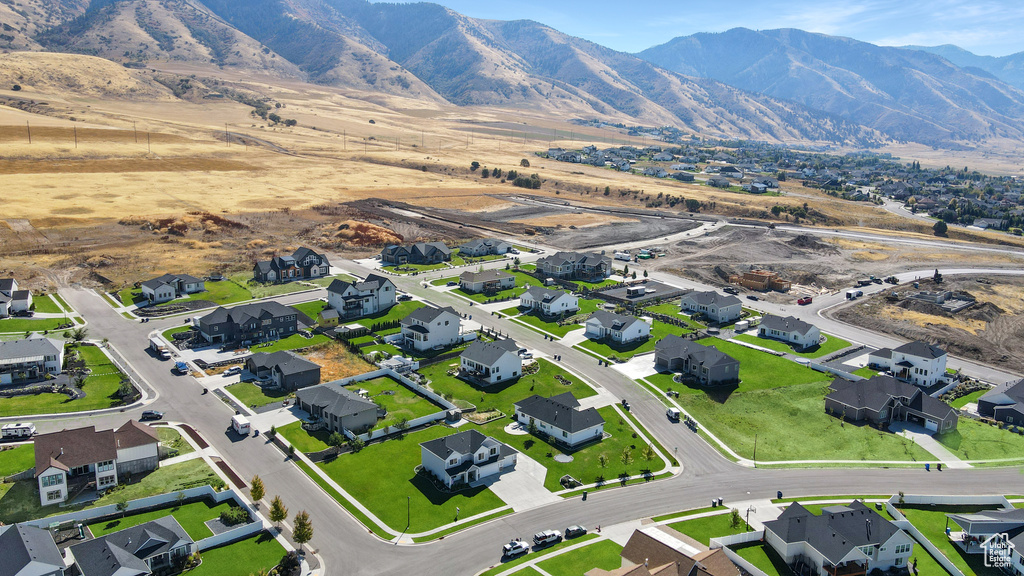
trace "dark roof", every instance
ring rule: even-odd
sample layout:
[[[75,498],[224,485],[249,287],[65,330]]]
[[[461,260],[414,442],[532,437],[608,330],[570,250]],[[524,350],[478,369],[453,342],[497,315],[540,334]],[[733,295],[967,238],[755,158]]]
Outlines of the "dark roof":
[[[621,557],[633,564],[642,565],[646,563],[651,567],[659,567],[669,564],[678,565],[678,574],[683,575],[689,574],[696,563],[694,559],[647,534],[639,530],[635,530],[621,551]]]
[[[460,280],[470,283],[479,282],[483,282],[508,278],[513,278],[515,277],[511,274],[502,270],[490,269],[477,272],[463,272],[460,276]]]
[[[358,292],[374,291],[378,290],[386,283],[392,283],[389,279],[373,274],[369,274],[364,281],[351,283],[338,279],[334,279],[328,287],[326,291],[340,294],[344,293],[352,285]]]
[[[0,576],[18,576],[28,574],[50,573],[54,571],[63,570],[64,566],[63,558],[50,534],[47,530],[24,524],[0,526],[0,548],[3,552],[0,562]],[[35,570],[31,571],[24,570],[30,565],[34,565]]]
[[[853,550],[862,546],[884,543],[900,530],[896,526],[859,501],[854,501],[843,511],[832,513],[823,512],[820,516],[815,515],[798,503],[793,503],[784,510],[777,520],[765,522],[764,527],[774,533],[784,542],[788,544],[803,541],[816,550],[833,565],[837,564]]]
[[[760,325],[768,329],[784,332],[791,332],[804,335],[815,327],[811,324],[800,320],[792,316],[782,317],[771,315],[766,315],[761,320]]]
[[[520,411],[529,416],[569,433],[574,433],[604,423],[603,419],[595,408],[579,409],[580,404],[570,392],[547,398],[537,395],[531,396],[514,404]]]
[[[263,368],[272,368],[276,367],[283,375],[292,375],[314,370],[321,370],[319,365],[300,356],[290,351],[276,351],[278,352],[268,353],[259,352],[252,355],[247,359],[247,364],[252,363],[252,366],[258,369]]]
[[[529,294],[535,300],[545,302],[551,302],[564,295],[570,294],[566,291],[551,289],[539,286],[532,286],[525,291],[524,294]]]
[[[40,475],[51,465],[67,471],[73,468],[98,462],[116,459],[115,430],[96,431],[94,426],[80,428],[39,435],[35,437],[34,446],[36,477]]]
[[[855,409],[867,408],[877,412],[884,407],[894,397],[905,398],[909,400],[920,394],[920,389],[910,384],[897,380],[891,376],[877,375],[869,379],[856,381],[851,381],[840,378],[835,379],[830,386],[831,391],[825,398],[850,406]]]
[[[154,443],[159,443],[159,436],[156,430],[149,426],[133,420],[130,420],[114,431],[115,448],[119,449],[123,449],[147,445]]]
[[[632,316],[621,315],[602,310],[599,310],[592,313],[588,320],[595,319],[603,326],[615,330],[623,330],[638,322],[642,322],[640,319]]]
[[[869,354],[871,356],[875,356],[881,358],[886,358],[891,359],[893,350],[889,348],[881,348]]]
[[[1011,508],[1009,509],[988,510],[965,514],[947,514],[946,516],[970,534],[976,534],[975,527],[979,528],[980,533],[989,534],[1000,532],[1009,532],[1024,528],[1024,508]]]
[[[177,548],[194,542],[173,516],[169,515],[164,517],[106,535],[102,537],[72,545],[70,549],[83,576],[129,576],[137,574],[151,574],[145,560],[168,552]]]
[[[698,292],[694,291],[683,295],[683,299],[689,298],[699,305],[709,306],[716,305],[719,307],[723,307],[735,305],[741,305],[741,301],[736,296],[730,295],[723,295],[713,291],[708,291]]]
[[[946,355],[945,351],[933,345],[920,341],[914,341],[898,347],[894,349],[894,352],[898,352],[924,358],[938,358]]]
[[[296,310],[274,301],[266,301],[238,306],[230,309],[219,307],[199,320],[201,324],[217,324],[231,322],[237,325],[242,325],[252,319],[275,318],[297,314]]]
[[[465,454],[475,453],[489,437],[476,430],[472,429],[421,443],[420,446],[426,449],[446,462],[450,455],[454,453]],[[500,455],[505,456],[516,452],[515,450],[492,438],[496,442],[501,446]]]
[[[596,267],[602,264],[610,265],[611,261],[610,257],[588,252],[569,252],[561,251],[549,256],[542,258],[537,261],[538,266],[542,263],[555,266],[566,264],[577,264]]]
[[[33,358],[40,358],[47,355],[59,356],[64,344],[60,341],[48,338],[39,334],[34,334],[27,338],[8,341],[0,341],[0,362],[7,360],[17,360]]]
[[[340,417],[350,416],[370,409],[377,410],[377,405],[366,398],[343,386],[340,381],[333,381],[302,389],[296,392],[297,400],[301,403],[322,407],[325,412]]]
[[[493,364],[506,354],[510,353],[514,355],[518,354],[519,346],[513,339],[502,339],[492,342],[487,342],[477,341],[471,344],[461,355],[461,357],[489,366]]]
[[[317,256],[321,261],[321,265],[325,264],[329,265],[328,259],[323,255],[307,247],[300,247],[292,254],[291,258],[297,262],[310,255]]]
[[[655,344],[656,355],[661,355],[671,358],[688,358],[710,368],[715,366],[734,363],[739,364],[738,360],[720,351],[714,346],[706,346],[671,333]]]
[[[0,278],[0,291],[9,292],[14,289],[15,279],[11,278]]]
[[[443,312],[447,312],[459,317],[459,313],[455,311],[452,307],[437,308],[427,307],[421,307],[409,313],[406,317],[402,319],[401,324],[406,326],[406,320],[414,320],[425,323],[429,323],[432,322],[440,316]]]
[[[1024,379],[1018,381],[1005,383],[994,388],[979,398],[982,400],[994,404],[994,405],[1007,406],[1020,403],[1024,403]]]

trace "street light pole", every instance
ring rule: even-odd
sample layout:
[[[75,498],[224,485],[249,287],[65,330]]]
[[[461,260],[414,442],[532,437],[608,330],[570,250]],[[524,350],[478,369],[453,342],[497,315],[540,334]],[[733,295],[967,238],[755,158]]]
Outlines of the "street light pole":
[[[407,531],[411,525],[411,496],[407,496]]]
[[[753,462],[755,469],[756,467],[756,458],[757,438],[757,434],[755,434],[755,438],[753,454]]]

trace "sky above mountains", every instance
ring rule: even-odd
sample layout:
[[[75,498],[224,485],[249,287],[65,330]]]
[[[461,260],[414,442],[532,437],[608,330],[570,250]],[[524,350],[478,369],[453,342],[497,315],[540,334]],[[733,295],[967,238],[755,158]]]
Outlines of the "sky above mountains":
[[[507,20],[532,19],[564,32],[622,51],[637,52],[677,37],[700,32],[720,32],[736,27],[756,29],[792,28],[854,38],[875,44],[897,46],[954,44],[980,55],[1002,56],[1024,50],[1024,37],[1019,32],[1024,26],[1024,0],[716,0],[709,2],[696,2],[692,0],[644,0],[629,2],[613,0],[432,0],[471,17]]]

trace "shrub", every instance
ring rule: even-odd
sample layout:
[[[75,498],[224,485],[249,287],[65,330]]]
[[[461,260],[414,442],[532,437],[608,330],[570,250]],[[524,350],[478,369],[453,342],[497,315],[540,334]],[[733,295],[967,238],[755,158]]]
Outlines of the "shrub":
[[[247,522],[249,519],[249,513],[241,507],[233,506],[227,510],[220,512],[220,520],[226,525],[230,526]]]
[[[20,85],[16,84],[15,83],[12,87],[12,91],[19,91],[23,88]]]

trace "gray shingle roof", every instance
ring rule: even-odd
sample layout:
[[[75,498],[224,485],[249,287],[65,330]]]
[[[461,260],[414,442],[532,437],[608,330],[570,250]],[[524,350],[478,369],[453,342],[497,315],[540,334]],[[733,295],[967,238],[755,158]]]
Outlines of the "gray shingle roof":
[[[946,355],[945,351],[933,345],[920,341],[913,341],[898,347],[893,351],[924,358],[939,358]]]
[[[402,319],[401,324],[406,326],[406,320],[414,320],[425,323],[429,323],[432,322],[439,317],[442,313],[447,312],[459,317],[459,314],[451,307],[437,308],[427,307],[423,307],[415,310]]]
[[[252,366],[258,369],[278,367],[283,375],[292,375],[314,370],[320,370],[319,365],[300,356],[290,351],[279,351],[271,353],[258,352],[251,355],[247,360],[248,365],[251,361]]]
[[[713,291],[705,291],[701,292],[692,292],[684,295],[682,299],[692,299],[697,305],[725,307],[735,305],[741,305],[741,301],[736,297],[732,295],[723,295]]]
[[[921,392],[916,386],[897,380],[890,376],[878,375],[866,380],[851,381],[840,378],[835,379],[830,386],[831,391],[826,397],[856,409],[865,408],[877,411],[884,407],[892,397],[898,397],[910,399]]]
[[[513,275],[502,270],[490,269],[477,272],[463,272],[460,276],[460,280],[469,283],[492,281],[508,278],[514,278]]]
[[[705,346],[694,341],[688,340],[677,335],[670,334],[658,341],[655,346],[656,355],[672,358],[689,358],[709,368],[732,363],[739,364],[738,360],[720,351],[714,346]]]
[[[0,341],[0,364],[17,360],[36,359],[42,360],[42,356],[59,356],[63,346],[62,342],[54,339],[50,339],[38,334],[34,334],[28,338],[9,341]]]
[[[473,453],[480,448],[489,437],[476,430],[472,429],[421,443],[420,446],[442,459],[447,460],[452,453],[466,454]],[[500,453],[503,457],[516,451],[495,439],[501,449]]]
[[[603,419],[595,408],[579,409],[580,404],[570,391],[562,394],[547,398],[538,395],[534,395],[513,404],[524,414],[570,433],[581,431],[603,423]]]
[[[64,569],[63,559],[50,533],[46,530],[25,524],[0,526],[0,548],[3,558],[0,562],[0,576],[13,576],[47,574]],[[35,570],[25,570],[32,564]]]
[[[1024,379],[1014,382],[1008,382],[998,386],[983,395],[980,399],[991,403],[995,405],[1011,405],[1020,403],[1024,403]]]
[[[529,294],[534,300],[542,302],[551,302],[564,295],[569,293],[565,291],[551,289],[538,286],[532,286],[525,291],[524,294]]]
[[[371,401],[341,385],[339,380],[301,389],[295,393],[299,403],[322,407],[325,412],[340,417],[348,416],[360,413],[370,409],[376,410],[377,405]]]
[[[859,501],[854,501],[843,511],[816,516],[798,503],[794,503],[785,509],[777,520],[764,523],[765,528],[770,530],[787,543],[806,542],[834,565],[838,563],[853,550],[862,546],[884,543],[900,530],[897,527]]]
[[[237,325],[242,325],[252,319],[271,318],[278,318],[284,316],[297,315],[296,310],[274,301],[261,302],[243,305],[232,308],[219,307],[199,320],[201,324],[217,324],[227,322],[232,322]]]
[[[506,354],[510,353],[514,355],[518,355],[519,347],[515,341],[511,339],[504,339],[491,342],[487,342],[477,341],[473,343],[461,354],[461,358],[474,361],[487,366],[491,366]]]
[[[602,310],[593,312],[589,319],[596,319],[603,327],[619,331],[624,330],[638,322],[642,322],[640,319],[632,316],[621,315]]]
[[[811,324],[800,320],[792,316],[782,317],[771,315],[767,315],[762,318],[760,325],[767,329],[776,330],[783,332],[794,333],[805,335],[815,327]]]
[[[193,542],[193,541],[173,516],[168,515],[164,517],[106,535],[102,537],[76,544],[69,547],[83,576],[118,576],[151,573],[145,560]]]
[[[114,435],[114,430],[97,431],[94,426],[85,427],[35,436],[34,449],[37,477],[51,465],[65,470],[102,461],[117,459]]]

